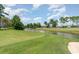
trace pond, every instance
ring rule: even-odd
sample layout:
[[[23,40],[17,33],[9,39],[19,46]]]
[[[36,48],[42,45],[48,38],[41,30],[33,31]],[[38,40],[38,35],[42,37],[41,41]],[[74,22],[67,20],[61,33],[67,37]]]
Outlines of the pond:
[[[47,31],[41,30],[29,29],[25,29],[25,31],[37,32],[41,32],[46,33],[47,32],[49,34],[60,35],[66,38],[79,39],[79,35],[75,34],[66,33],[62,32],[52,32],[52,33]]]
[[[35,32],[40,32],[44,33],[45,31],[44,30],[40,30],[30,29],[24,29],[24,31]]]
[[[52,33],[52,34],[64,36],[66,38],[70,38],[75,39],[73,38],[78,39],[79,39],[79,35],[67,33],[59,32],[56,32]]]

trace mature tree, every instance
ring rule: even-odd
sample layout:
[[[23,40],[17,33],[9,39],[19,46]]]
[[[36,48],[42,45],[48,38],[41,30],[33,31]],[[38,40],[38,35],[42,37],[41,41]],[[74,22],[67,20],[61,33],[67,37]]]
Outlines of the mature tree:
[[[48,23],[45,21],[44,23],[47,28],[48,24]]]
[[[12,20],[12,24],[13,28],[19,30],[23,30],[24,29],[24,25],[23,24],[21,21],[20,17],[16,15],[15,15]]]
[[[47,25],[47,28],[51,27],[50,26],[49,22]]]
[[[31,22],[29,25],[29,28],[33,28],[33,24]]]
[[[52,27],[56,27],[57,26],[57,22],[59,21],[52,19],[51,18],[49,23],[52,24]]]
[[[39,23],[37,23],[37,28],[40,28],[41,26],[41,24]]]
[[[5,7],[1,4],[0,5],[0,27],[3,27],[2,17],[5,17],[5,15],[9,15],[8,14],[4,12]]]
[[[78,27],[79,25],[79,16],[71,16],[70,18],[74,24],[75,23]],[[74,26],[74,25],[73,24],[73,26]]]
[[[14,15],[12,21],[12,25],[13,27],[16,23],[20,22],[20,17],[18,15]]]
[[[23,30],[24,28],[24,26],[22,22],[17,22],[14,27],[14,29],[19,30]]]
[[[35,23],[33,23],[33,27],[34,29],[37,28],[37,24]]]
[[[11,27],[11,20],[10,19],[6,17],[2,17],[2,18],[3,27]]]
[[[60,21],[63,23],[67,22],[65,21],[67,20],[63,17],[60,17]]]
[[[31,23],[30,23],[26,25],[26,28],[33,28],[33,24]]]
[[[71,18],[70,20],[70,17],[60,17],[60,19],[61,23],[65,24],[66,22],[70,22]],[[69,28],[71,26],[69,25],[68,25]],[[63,27],[67,27],[68,26],[63,26]]]
[[[76,20],[78,20],[76,22],[79,27],[79,16],[76,16]]]
[[[26,28],[30,28],[30,25],[28,24],[24,27]]]
[[[41,26],[41,24],[39,23],[30,23],[26,25],[26,28],[32,28],[33,29],[42,27]]]

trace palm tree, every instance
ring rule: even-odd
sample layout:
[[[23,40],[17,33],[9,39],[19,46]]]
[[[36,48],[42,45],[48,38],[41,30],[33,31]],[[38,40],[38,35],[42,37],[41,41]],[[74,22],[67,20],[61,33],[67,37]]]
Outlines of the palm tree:
[[[2,17],[5,17],[5,15],[9,15],[8,14],[4,12],[5,7],[1,4],[0,5],[0,25],[1,29],[3,26]]]
[[[63,24],[64,23],[67,21],[64,20],[67,20],[63,17],[61,17],[60,20]]]
[[[70,21],[70,17],[60,17],[60,19],[61,23],[65,24],[65,23]],[[70,27],[69,24],[68,27]],[[66,25],[67,25],[67,24],[66,23]]]
[[[79,16],[76,16],[76,23],[78,27],[79,25]]]
[[[77,25],[79,25],[79,16],[71,16],[70,18],[73,22],[74,23]]]

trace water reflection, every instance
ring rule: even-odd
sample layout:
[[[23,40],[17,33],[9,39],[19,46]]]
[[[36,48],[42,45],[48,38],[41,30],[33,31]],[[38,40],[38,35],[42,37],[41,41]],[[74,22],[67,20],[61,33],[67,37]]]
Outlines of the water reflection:
[[[25,29],[25,31],[38,32],[40,32],[50,34],[60,35],[65,37],[66,38],[72,38],[73,39],[74,38],[79,39],[79,35],[66,33],[60,32],[55,32],[51,33],[53,32],[48,32],[43,30],[39,30],[31,29]]]
[[[79,35],[66,33],[58,32],[54,32],[53,34],[64,36],[66,38],[74,38],[79,39]]]

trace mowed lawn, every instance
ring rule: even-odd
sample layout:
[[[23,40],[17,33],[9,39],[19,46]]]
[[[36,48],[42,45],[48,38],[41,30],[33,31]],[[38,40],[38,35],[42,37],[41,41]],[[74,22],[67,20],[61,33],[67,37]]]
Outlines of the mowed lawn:
[[[8,53],[13,54],[52,54],[50,53],[55,54],[63,54],[70,53],[67,47],[69,42],[76,41],[77,41],[78,43],[79,39],[71,39],[65,38],[62,36],[45,33],[35,32],[30,32],[18,30],[5,30],[1,31],[0,29],[0,53],[3,54],[3,53],[6,54],[10,54]]]

